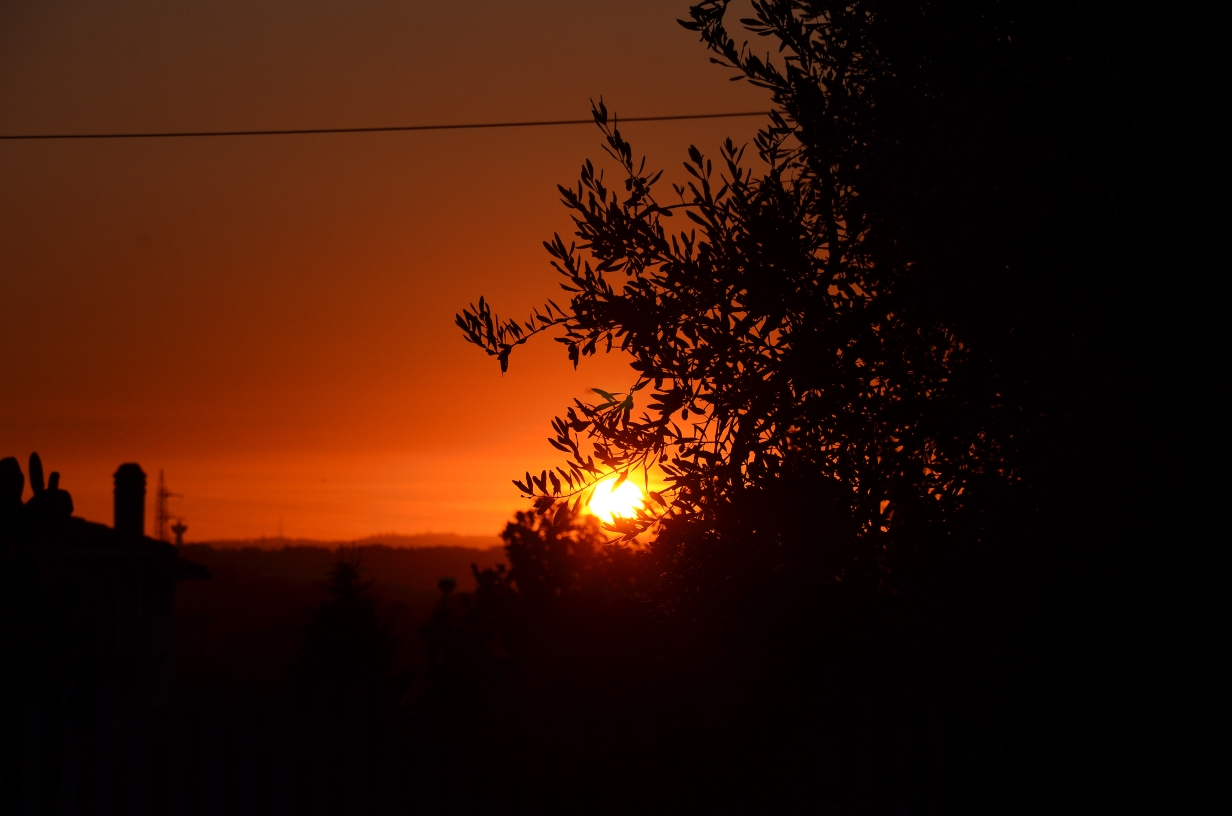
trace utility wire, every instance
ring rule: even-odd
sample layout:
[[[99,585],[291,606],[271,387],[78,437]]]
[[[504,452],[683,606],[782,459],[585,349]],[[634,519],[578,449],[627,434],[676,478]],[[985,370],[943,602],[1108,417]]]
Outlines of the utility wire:
[[[104,133],[44,134],[32,134],[0,135],[0,140],[54,140],[219,137],[369,133],[537,127],[594,124],[594,117],[583,119],[552,120],[457,124],[416,125],[404,126],[295,129],[226,131]],[[647,122],[693,120],[761,116],[766,115],[765,111],[633,117],[613,118],[613,122]]]

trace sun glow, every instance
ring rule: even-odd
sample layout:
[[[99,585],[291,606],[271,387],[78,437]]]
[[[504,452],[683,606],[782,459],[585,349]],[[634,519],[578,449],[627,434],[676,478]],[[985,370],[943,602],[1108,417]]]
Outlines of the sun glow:
[[[611,523],[615,517],[626,518],[635,516],[635,511],[643,505],[642,491],[632,481],[626,481],[616,487],[617,477],[611,477],[596,484],[593,495],[588,504],[588,509],[604,523]]]

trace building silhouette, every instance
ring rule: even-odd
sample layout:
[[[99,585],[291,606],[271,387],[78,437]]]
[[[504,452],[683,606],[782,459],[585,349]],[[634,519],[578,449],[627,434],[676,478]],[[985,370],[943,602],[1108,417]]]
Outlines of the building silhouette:
[[[122,464],[114,473],[114,523],[111,527],[74,516],[71,495],[60,487],[60,475],[53,472],[45,482],[39,454],[31,454],[29,466],[31,497],[23,502],[25,476],[15,458],[0,459],[0,559],[5,598],[0,603],[0,632],[10,664],[2,679],[10,683],[63,685],[99,682],[117,686],[165,682],[171,675],[174,597],[179,580],[208,578],[207,570],[180,557],[176,547],[145,535],[146,474],[137,463]]]

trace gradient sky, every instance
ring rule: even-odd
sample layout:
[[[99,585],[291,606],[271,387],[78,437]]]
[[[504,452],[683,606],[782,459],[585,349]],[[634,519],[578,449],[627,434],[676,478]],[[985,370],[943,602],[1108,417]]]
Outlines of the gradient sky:
[[[39,453],[74,497],[78,515],[110,523],[110,476],[120,462],[137,461],[155,478],[162,467],[192,540],[276,535],[341,539],[383,532],[493,534],[522,503],[509,479],[558,461],[546,441],[551,417],[593,385],[618,391],[633,379],[619,357],[586,361],[575,374],[558,344],[545,340],[515,356],[509,374],[461,338],[452,316],[481,293],[515,316],[560,292],[540,242],[570,226],[554,185],[573,182],[584,158],[602,158],[595,128],[570,127],[503,131],[80,142],[0,142],[0,456]],[[685,15],[687,2],[620,0],[472,2],[210,0],[75,2],[0,2],[0,133],[332,127],[584,117],[599,94],[618,115],[652,115],[750,110],[769,107],[765,93],[729,77],[674,20]],[[758,119],[628,125],[623,131],[650,162],[676,176],[690,142],[713,154],[724,136],[751,141]]]

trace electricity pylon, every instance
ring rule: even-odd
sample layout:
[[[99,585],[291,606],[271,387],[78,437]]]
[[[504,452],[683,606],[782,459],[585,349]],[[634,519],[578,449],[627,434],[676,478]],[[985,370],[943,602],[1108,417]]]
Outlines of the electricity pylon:
[[[160,542],[169,542],[169,528],[170,516],[168,506],[168,498],[179,497],[181,495],[172,493],[166,489],[164,475],[164,471],[160,468],[158,490],[156,496],[155,519],[155,538]]]

